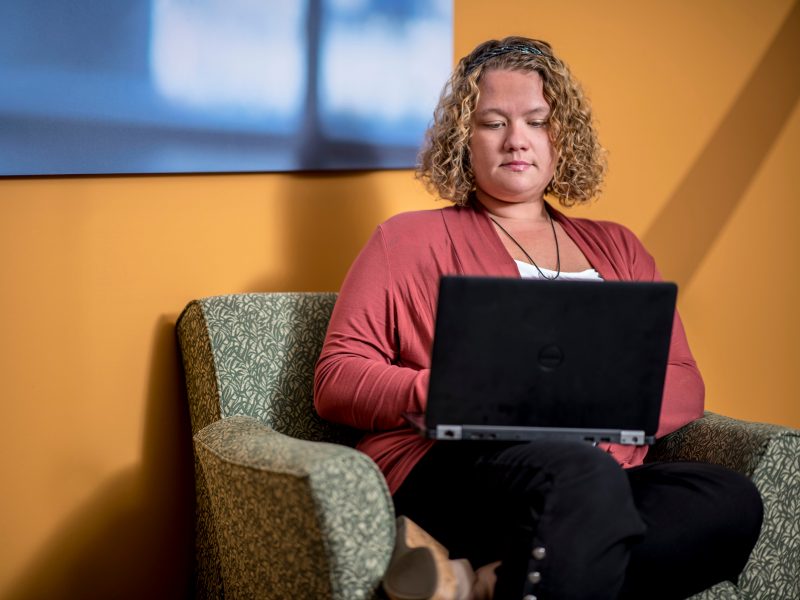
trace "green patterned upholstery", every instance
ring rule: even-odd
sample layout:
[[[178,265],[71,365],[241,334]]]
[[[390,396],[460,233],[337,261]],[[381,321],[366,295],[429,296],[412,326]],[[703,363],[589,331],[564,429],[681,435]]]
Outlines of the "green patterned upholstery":
[[[332,293],[245,294],[206,298],[189,303],[176,325],[184,364],[194,439],[197,501],[196,514],[197,597],[300,598],[335,598],[345,600],[375,597],[394,542],[393,506],[381,473],[370,459],[351,448],[357,433],[320,420],[313,409],[313,371],[336,296]],[[744,422],[709,413],[703,418],[663,439],[651,451],[647,460],[702,460],[727,466],[753,477],[765,501],[765,519],[761,537],[737,585],[726,582],[695,596],[694,600],[763,600],[800,599],[800,432],[783,427]]]
[[[190,398],[192,425],[194,434],[220,418],[243,414],[257,418],[279,432],[302,439],[336,441],[353,445],[359,434],[333,425],[319,418],[313,408],[313,373],[336,297],[335,293],[282,293],[278,294],[242,294],[207,298],[190,303],[179,320],[178,331],[185,362],[189,362],[197,371],[187,382]]]
[[[765,513],[761,534],[736,587],[726,584],[721,584],[696,596],[697,600],[735,599],[758,600],[792,600],[800,598],[800,431],[774,425],[746,422],[707,412],[703,418],[662,439],[649,453],[648,460],[696,460],[720,464],[752,477],[762,496]]]
[[[282,294],[245,294],[207,298],[191,302],[178,320],[177,330],[184,365],[194,440],[197,496],[196,521],[196,593],[197,597],[300,598],[335,598],[345,600],[375,597],[394,544],[394,510],[383,476],[371,459],[351,447],[358,434],[319,419],[313,407],[313,372],[336,296],[331,293],[286,293]]]
[[[342,445],[319,442],[311,443],[280,434],[252,417],[239,416],[218,420],[196,436],[196,448],[200,464],[206,474],[213,515],[226,526],[218,531],[219,552],[224,559],[223,578],[226,596],[255,598],[368,598],[375,589],[388,562],[387,550],[392,549],[394,520],[391,500],[373,463],[367,456]]]

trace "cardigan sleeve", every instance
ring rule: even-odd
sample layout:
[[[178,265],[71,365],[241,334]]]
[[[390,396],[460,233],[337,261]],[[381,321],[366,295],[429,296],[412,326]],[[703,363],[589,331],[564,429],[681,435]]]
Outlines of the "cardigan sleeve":
[[[690,349],[681,319],[676,309],[673,323],[671,340],[659,426],[655,437],[662,437],[703,416],[705,389],[704,382]],[[635,279],[646,281],[661,281],[662,279],[653,258],[634,234],[625,229],[630,253],[632,271]]]
[[[397,317],[391,269],[382,227],[378,227],[354,262],[346,277],[334,308],[321,354],[316,366],[314,402],[319,415],[328,420],[364,430],[373,431],[396,429],[405,425],[403,412],[423,412],[428,388],[429,370],[404,367],[397,364],[399,355]]]
[[[662,437],[703,416],[705,391],[704,382],[689,347],[680,316],[676,309],[673,325],[670,350],[665,382],[660,421],[656,437]],[[654,280],[661,280],[658,269],[654,269]]]

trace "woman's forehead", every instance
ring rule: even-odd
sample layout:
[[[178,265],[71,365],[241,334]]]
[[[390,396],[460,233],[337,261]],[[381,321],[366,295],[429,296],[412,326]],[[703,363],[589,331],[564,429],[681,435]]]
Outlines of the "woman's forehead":
[[[541,76],[535,71],[527,71],[494,69],[485,73],[478,85],[479,91],[477,110],[482,111],[511,105],[524,108],[526,111],[545,110],[549,108],[543,92],[543,82]]]

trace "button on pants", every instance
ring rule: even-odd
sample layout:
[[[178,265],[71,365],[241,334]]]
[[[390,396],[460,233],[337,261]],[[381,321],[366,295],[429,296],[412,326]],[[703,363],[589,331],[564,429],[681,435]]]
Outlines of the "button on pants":
[[[655,463],[624,470],[607,453],[586,443],[549,441],[514,443],[466,442],[438,442],[416,466],[394,495],[396,514],[408,516],[448,547],[452,558],[468,558],[475,568],[500,560],[495,599],[544,599],[684,598],[726,579],[734,580],[743,567],[760,531],[762,512],[761,498],[750,479],[722,467],[703,463]]]

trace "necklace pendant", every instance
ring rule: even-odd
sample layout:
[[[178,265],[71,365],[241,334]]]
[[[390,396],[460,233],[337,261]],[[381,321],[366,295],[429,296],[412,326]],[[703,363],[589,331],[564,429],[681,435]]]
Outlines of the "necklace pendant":
[[[548,219],[550,223],[554,238],[556,253],[556,268],[555,275],[551,277],[546,276],[542,270],[519,242],[504,228],[493,218],[489,217],[492,222],[515,244],[528,260],[530,264],[534,266],[540,277],[545,280],[552,281],[558,279],[560,275],[560,252],[557,234],[555,228],[553,221],[548,212]]]

